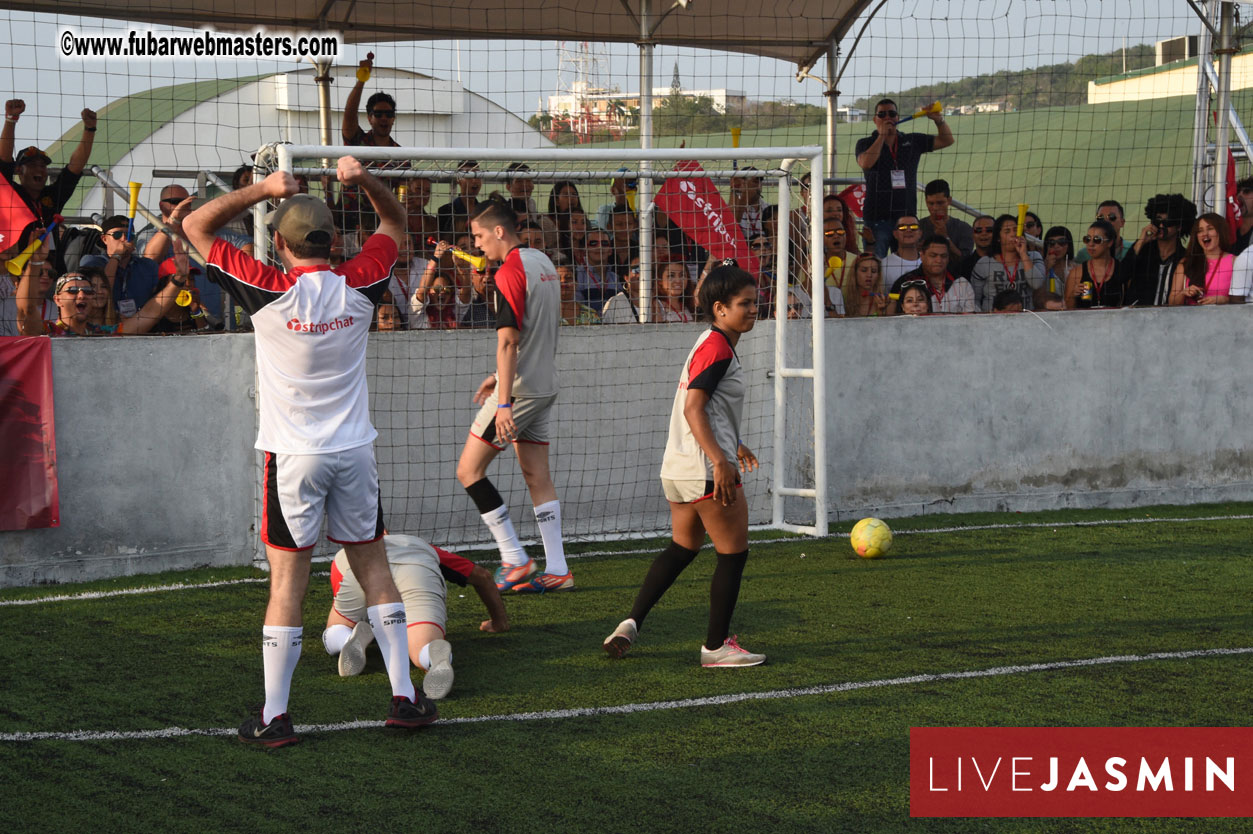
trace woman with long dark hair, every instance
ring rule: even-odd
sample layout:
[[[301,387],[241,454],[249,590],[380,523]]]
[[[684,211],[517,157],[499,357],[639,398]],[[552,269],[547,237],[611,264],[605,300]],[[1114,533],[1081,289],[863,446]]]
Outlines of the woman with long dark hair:
[[[1229,253],[1233,238],[1226,220],[1218,214],[1210,212],[1201,215],[1194,223],[1191,236],[1183,258],[1176,266],[1169,302],[1171,306],[1198,304],[1206,305],[1233,303],[1233,297],[1229,294],[1235,257]]]
[[[735,350],[742,335],[753,329],[757,314],[757,288],[751,275],[726,260],[709,272],[699,289],[699,306],[713,326],[701,334],[683,366],[672,409],[668,439],[661,469],[663,490],[671,506],[672,542],[651,564],[628,619],[622,621],[602,644],[609,656],[621,659],[636,641],[646,616],[687,566],[694,560],[708,533],[718,554],[711,587],[707,634],[699,655],[704,667],[753,666],[765,662],[765,655],[747,652],[728,633],[748,552],[748,507],[741,490],[740,475],[757,468],[757,458],[739,441],[747,378]]]

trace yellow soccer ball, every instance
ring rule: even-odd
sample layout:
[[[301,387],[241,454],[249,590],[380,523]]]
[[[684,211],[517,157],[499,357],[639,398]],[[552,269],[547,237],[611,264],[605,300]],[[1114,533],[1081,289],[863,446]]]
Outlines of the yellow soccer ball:
[[[850,540],[853,548],[857,554],[863,558],[874,558],[885,555],[891,548],[893,538],[891,530],[885,522],[876,518],[865,518],[858,522],[851,531]]]

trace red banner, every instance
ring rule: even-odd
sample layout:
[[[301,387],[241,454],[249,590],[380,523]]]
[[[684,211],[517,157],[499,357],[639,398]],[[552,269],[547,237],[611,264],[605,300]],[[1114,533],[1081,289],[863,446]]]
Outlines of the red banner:
[[[27,226],[35,222],[37,218],[16,191],[14,185],[5,176],[0,176],[0,253],[10,249],[18,244],[21,234]]]
[[[1085,727],[1044,728],[916,727],[910,730],[910,814],[918,817],[1253,817],[1253,728]]]
[[[1237,235],[1243,217],[1242,204],[1238,197],[1236,170],[1234,157],[1229,147],[1228,152],[1226,194],[1226,214],[1233,240]]]
[[[838,194],[844,203],[853,213],[857,218],[863,218],[866,189],[864,183],[860,183],[849,186]]]
[[[734,214],[709,178],[688,179],[669,179],[659,191],[654,202],[687,236],[717,259],[733,258],[745,270],[756,277],[758,268],[757,259],[748,247],[741,228],[734,218]],[[702,165],[695,161],[681,161],[675,165],[675,171],[703,171]]]
[[[0,530],[18,530],[59,526],[59,499],[56,473],[53,393],[51,366],[51,340],[45,337],[0,337],[0,449],[5,450],[0,457]]]

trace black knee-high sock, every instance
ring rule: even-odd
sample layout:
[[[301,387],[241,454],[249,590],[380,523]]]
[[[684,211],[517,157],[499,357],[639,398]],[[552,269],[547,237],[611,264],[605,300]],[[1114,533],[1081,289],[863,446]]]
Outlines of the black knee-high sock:
[[[637,628],[641,627],[645,617],[682,572],[694,559],[698,551],[684,548],[672,540],[668,547],[655,558],[646,575],[643,585],[637,595],[630,616],[636,622]]]
[[[704,646],[713,651],[721,646],[729,634],[731,620],[738,597],[742,575],[746,562],[748,550],[734,554],[717,554],[717,561],[710,588],[710,607],[707,636]]]

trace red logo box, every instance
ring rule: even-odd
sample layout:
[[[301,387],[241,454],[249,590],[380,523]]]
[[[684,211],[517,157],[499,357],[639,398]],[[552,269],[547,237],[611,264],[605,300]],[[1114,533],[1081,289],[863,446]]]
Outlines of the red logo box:
[[[1053,728],[915,728],[910,731],[910,813],[916,817],[1253,817],[1253,728],[1127,728],[1105,727]]]

